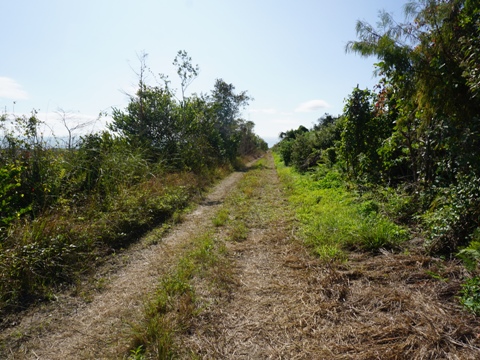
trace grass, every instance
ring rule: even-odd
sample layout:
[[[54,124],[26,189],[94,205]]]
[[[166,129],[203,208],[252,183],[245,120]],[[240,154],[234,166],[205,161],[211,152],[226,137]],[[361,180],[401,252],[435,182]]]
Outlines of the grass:
[[[130,245],[155,226],[163,225],[163,230],[167,231],[171,223],[182,222],[183,211],[208,184],[214,181],[217,175],[205,176],[198,176],[192,173],[172,174],[151,178],[133,186],[123,188],[112,198],[106,199],[103,207],[97,207],[97,199],[92,199],[93,204],[85,203],[83,207],[64,206],[42,215],[31,221],[19,222],[10,228],[8,234],[0,245],[0,315],[20,310],[40,301],[48,301],[53,293],[63,286],[76,283],[79,278],[91,273],[94,268],[112,254]]]
[[[182,335],[187,333],[195,320],[202,312],[215,304],[219,292],[225,291],[229,292],[233,283],[231,271],[232,267],[227,255],[226,241],[242,241],[247,238],[249,231],[248,222],[258,220],[256,213],[251,207],[258,195],[261,172],[264,163],[261,159],[252,169],[248,171],[240,182],[237,189],[232,192],[211,219],[212,229],[206,231],[190,241],[187,252],[177,260],[176,266],[169,273],[159,280],[158,289],[145,306],[144,319],[132,327],[132,344],[128,355],[130,359],[174,359],[184,356],[189,350],[180,346],[178,340]],[[274,208],[271,213],[266,216],[273,216]],[[195,356],[189,352],[188,356]]]
[[[348,191],[339,174],[334,170],[323,169],[313,174],[299,174],[289,167],[285,167],[277,155],[275,161],[278,173],[289,195],[289,200],[296,210],[296,215],[301,225],[300,234],[308,246],[321,258],[329,261],[333,260],[344,261],[347,257],[346,251],[354,249],[365,251],[376,252],[383,248],[388,249],[396,248],[409,237],[407,231],[394,223],[384,216],[374,211],[370,211],[372,205],[361,201],[354,193]]]
[[[190,241],[186,253],[178,259],[176,264],[170,272],[160,279],[158,287],[150,300],[145,303],[143,320],[136,324],[132,324],[132,344],[129,351],[128,359],[175,359],[185,350],[180,347],[177,341],[179,336],[187,332],[195,318],[206,308],[211,305],[207,299],[196,293],[199,283],[217,291],[228,287],[230,283],[230,268],[229,263],[225,256],[226,251],[224,242],[212,230],[208,230]],[[225,209],[221,209],[218,213],[223,213]]]
[[[191,250],[178,260],[177,264],[169,274],[161,279],[158,287],[152,299],[146,303],[144,320],[140,323],[133,326],[133,340],[130,358],[137,358],[144,353],[148,353],[150,357],[161,359],[175,359],[178,349],[175,340],[175,334],[186,330],[189,326],[190,321],[200,310],[202,305],[197,299],[193,282],[195,277],[208,278],[212,281],[212,268],[219,264],[218,253],[222,251],[221,246],[215,243],[212,233],[208,232],[197,237],[191,243]]]
[[[215,227],[220,227],[226,224],[229,219],[229,211],[226,209],[221,209],[216,215],[213,219],[212,221]]]

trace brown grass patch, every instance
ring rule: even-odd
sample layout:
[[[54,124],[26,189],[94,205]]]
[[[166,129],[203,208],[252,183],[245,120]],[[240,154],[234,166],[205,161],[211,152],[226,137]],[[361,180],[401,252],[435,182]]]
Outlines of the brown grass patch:
[[[190,335],[182,338],[183,343],[189,350],[183,356],[204,359],[463,359],[480,359],[480,328],[478,319],[461,309],[455,297],[464,273],[461,265],[453,261],[442,261],[413,251],[409,254],[395,254],[387,252],[377,255],[350,253],[348,263],[326,263],[312,257],[294,237],[292,214],[282,199],[280,187],[271,163],[262,172],[261,193],[254,191],[248,199],[253,202],[243,214],[248,214],[248,236],[242,243],[234,242],[228,244],[229,256],[233,264],[232,271],[237,284],[228,295],[216,300],[217,305],[208,309],[195,320]],[[265,216],[272,208],[277,216]]]

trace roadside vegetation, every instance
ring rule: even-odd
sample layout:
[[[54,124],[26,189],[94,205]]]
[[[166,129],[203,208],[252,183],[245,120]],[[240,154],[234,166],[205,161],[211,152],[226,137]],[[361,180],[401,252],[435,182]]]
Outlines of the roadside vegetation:
[[[387,13],[381,13],[376,27],[361,21],[357,23],[358,40],[346,44],[347,52],[376,57],[375,73],[379,75],[379,84],[373,89],[355,88],[346,100],[343,114],[336,116],[325,114],[310,130],[302,126],[280,134],[281,140],[274,149],[283,163],[278,169],[292,191],[291,199],[298,207],[298,217],[302,222],[305,239],[321,257],[345,259],[345,250],[356,248],[367,251],[404,250],[401,243],[408,239],[419,239],[425,253],[445,259],[464,262],[466,274],[459,301],[468,309],[478,314],[480,294],[478,264],[480,260],[480,163],[479,159],[480,137],[479,117],[480,111],[478,70],[480,66],[480,13],[476,2],[466,0],[433,1],[409,1],[405,6],[405,22],[398,22]]]
[[[259,155],[268,146],[254,133],[254,124],[241,118],[241,112],[251,99],[245,91],[237,93],[234,86],[218,78],[211,93],[186,96],[186,90],[199,71],[185,51],[179,51],[174,61],[181,83],[181,97],[169,87],[169,80],[161,74],[162,84],[151,85],[145,80],[151,72],[146,63],[146,55],[140,57],[140,64],[138,89],[125,109],[114,109],[109,129],[75,138],[71,132],[67,145],[44,140],[41,133],[42,125],[34,110],[30,117],[1,116],[0,124],[0,315],[10,311],[21,310],[33,303],[53,299],[55,292],[61,287],[75,283],[82,276],[87,274],[109,254],[126,247],[148,230],[171,219],[180,218],[179,213],[200,195],[205,188],[240,164],[242,157]]]
[[[196,292],[195,283],[199,281],[208,282],[208,288],[228,288],[229,280],[228,264],[222,254],[224,250],[224,244],[216,239],[214,232],[207,232],[191,240],[189,250],[178,262],[171,272],[161,279],[157,289],[150,300],[146,302],[143,321],[132,325],[132,344],[128,359],[137,360],[149,358],[162,359],[175,359],[181,350],[177,340],[180,335],[188,330],[192,322],[199,314],[203,308],[210,305]]]
[[[345,261],[348,256],[346,251],[351,250],[368,251],[376,254],[381,250],[398,250],[403,242],[408,239],[409,235],[407,228],[395,224],[385,213],[381,212],[379,206],[372,201],[359,198],[355,193],[347,189],[346,184],[339,173],[334,170],[330,170],[319,168],[314,172],[302,175],[290,167],[286,167],[277,154],[276,159],[277,170],[290,195],[289,199],[295,209],[297,217],[301,224],[300,235],[319,257],[326,261]]]

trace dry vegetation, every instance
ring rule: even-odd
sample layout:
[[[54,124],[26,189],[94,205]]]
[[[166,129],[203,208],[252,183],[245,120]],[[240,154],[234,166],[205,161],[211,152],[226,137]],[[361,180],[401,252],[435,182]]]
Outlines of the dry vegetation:
[[[250,181],[250,186],[240,187],[241,196],[233,194],[229,211],[231,220],[226,232],[234,232],[240,217],[248,226],[248,236],[240,241],[227,241],[228,255],[233,264],[233,275],[237,285],[222,301],[201,314],[183,338],[183,344],[195,354],[195,358],[240,359],[476,359],[480,357],[480,327],[477,319],[460,308],[456,299],[463,270],[459,263],[431,258],[414,251],[415,243],[407,244],[411,251],[400,254],[383,251],[378,255],[350,253],[348,263],[325,262],[311,256],[294,234],[296,224],[292,210],[288,207],[271,159],[267,166],[250,172],[242,183]]]
[[[187,251],[191,239],[211,227],[210,219],[221,202],[243,174],[236,172],[220,183],[196,210],[187,216],[182,224],[165,236],[163,228],[159,228],[150,233],[131,249],[110,259],[109,264],[99,270],[93,283],[78,284],[71,291],[55,295],[57,301],[8,319],[8,324],[0,334],[0,359],[115,359],[122,358],[131,345],[132,324],[141,318],[144,306],[157,287],[159,279],[165,276],[176,264],[176,259]]]
[[[480,324],[477,318],[461,309],[456,298],[464,275],[461,263],[432,258],[417,250],[418,245],[414,240],[405,245],[403,253],[383,251],[377,254],[350,252],[346,262],[322,260],[311,254],[296,234],[300,233],[294,210],[289,204],[271,157],[267,156],[245,173],[237,173],[219,188],[170,235],[157,245],[140,248],[130,254],[123,269],[109,277],[104,289],[90,299],[89,303],[77,302],[76,306],[59,312],[54,322],[48,320],[52,313],[33,313],[22,322],[1,335],[5,347],[1,356],[14,359],[28,358],[63,359],[119,358],[140,359],[167,358],[224,359],[480,359]],[[145,305],[154,300],[160,290],[183,266],[190,270],[185,277],[187,292],[170,301],[169,310],[163,310],[162,317],[155,317],[156,327],[160,321],[170,346],[164,354],[146,335],[151,329],[154,307]],[[202,248],[196,248],[196,238],[204,238]],[[188,256],[197,260],[186,263]]]

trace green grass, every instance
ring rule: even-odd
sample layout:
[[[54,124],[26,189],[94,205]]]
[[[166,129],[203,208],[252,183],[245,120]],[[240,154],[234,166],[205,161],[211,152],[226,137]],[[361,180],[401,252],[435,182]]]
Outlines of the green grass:
[[[229,213],[228,209],[223,208],[219,210],[216,215],[213,219],[212,221],[215,227],[220,227],[226,224],[229,219]]]
[[[140,323],[133,326],[133,340],[130,352],[130,358],[140,358],[146,354],[151,358],[162,359],[175,359],[179,350],[175,341],[175,335],[187,329],[191,321],[201,310],[202,304],[197,299],[193,283],[195,277],[208,278],[213,282],[212,269],[219,265],[219,258],[218,254],[223,252],[221,244],[216,244],[212,233],[208,232],[201,235],[192,241],[191,248],[187,253],[178,260],[177,264],[169,274],[160,280],[159,285],[152,299],[146,303],[144,320]]]
[[[408,236],[407,230],[395,224],[386,217],[374,211],[365,211],[371,208],[371,204],[366,204],[353,193],[348,191],[338,172],[321,167],[316,173],[299,174],[290,167],[285,167],[276,154],[275,161],[278,173],[289,195],[289,200],[295,208],[296,216],[300,223],[300,235],[313,252],[321,258],[327,260],[346,260],[348,250],[357,250],[375,252],[382,248],[393,249],[400,245]]]

